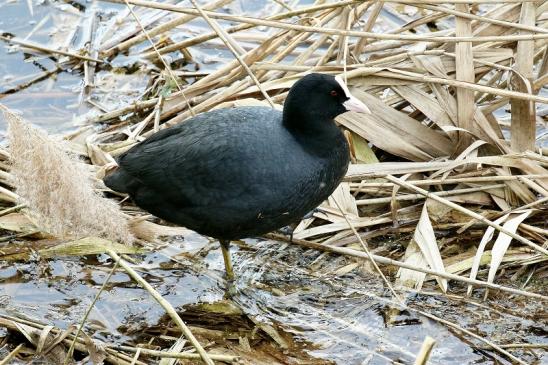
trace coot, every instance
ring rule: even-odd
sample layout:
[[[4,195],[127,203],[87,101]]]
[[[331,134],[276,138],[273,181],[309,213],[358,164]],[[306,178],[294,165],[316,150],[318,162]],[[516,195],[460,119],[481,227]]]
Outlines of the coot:
[[[229,249],[229,240],[259,235],[278,229],[294,222],[316,207],[333,192],[347,171],[349,160],[349,151],[346,139],[333,121],[336,116],[347,111],[369,112],[368,108],[351,94],[341,78],[313,72],[297,81],[290,90],[284,105],[283,112],[266,107],[239,107],[215,110],[198,115],[178,125],[160,131],[133,147],[117,159],[118,166],[105,177],[104,182],[112,190],[129,194],[138,206],[165,220],[220,240],[228,279],[233,278]]]

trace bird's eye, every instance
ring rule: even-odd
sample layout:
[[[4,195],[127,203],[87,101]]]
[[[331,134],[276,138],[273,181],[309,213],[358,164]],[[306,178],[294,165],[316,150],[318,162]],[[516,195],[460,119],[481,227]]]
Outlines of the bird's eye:
[[[332,90],[330,93],[330,95],[334,97],[338,96],[338,92],[336,90]]]

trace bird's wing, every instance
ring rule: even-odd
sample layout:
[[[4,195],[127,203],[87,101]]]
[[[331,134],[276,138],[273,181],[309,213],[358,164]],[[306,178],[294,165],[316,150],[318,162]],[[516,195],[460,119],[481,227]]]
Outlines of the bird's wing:
[[[269,113],[261,113],[263,120],[258,121],[255,114],[229,109],[201,114],[174,127],[158,132],[143,142],[135,146],[119,158],[118,164],[122,170],[143,185],[165,198],[172,199],[174,203],[189,206],[210,206],[248,198],[256,193],[263,181],[267,181],[269,173],[267,168],[259,168],[251,160],[263,158],[266,151],[254,151],[254,149],[264,149],[265,143],[257,143],[257,138],[267,136],[268,122]],[[253,172],[254,183],[249,184],[250,165],[256,166]],[[242,122],[240,127],[233,124]],[[238,116],[244,119],[236,121]]]

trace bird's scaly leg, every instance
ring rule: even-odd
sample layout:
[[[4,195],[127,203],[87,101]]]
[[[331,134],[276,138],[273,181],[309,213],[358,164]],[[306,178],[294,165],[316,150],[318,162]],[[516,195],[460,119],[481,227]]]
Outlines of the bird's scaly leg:
[[[219,240],[223,256],[225,267],[226,275],[228,280],[234,280],[234,275],[233,268],[231,260],[230,251],[230,241],[228,240]]]

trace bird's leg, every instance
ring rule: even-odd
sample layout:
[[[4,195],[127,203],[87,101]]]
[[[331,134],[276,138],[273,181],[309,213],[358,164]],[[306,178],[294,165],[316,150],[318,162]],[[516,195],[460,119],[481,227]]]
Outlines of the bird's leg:
[[[234,274],[231,260],[230,251],[230,241],[228,240],[219,240],[223,256],[225,267],[225,268],[227,279],[231,281],[234,280]]]
[[[290,226],[286,226],[279,229],[277,230],[281,233],[290,237],[290,242],[293,242],[293,236],[294,228]]]

